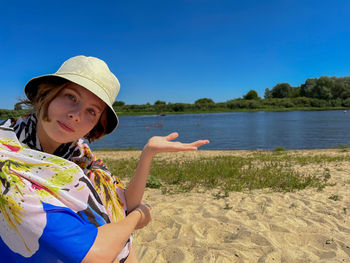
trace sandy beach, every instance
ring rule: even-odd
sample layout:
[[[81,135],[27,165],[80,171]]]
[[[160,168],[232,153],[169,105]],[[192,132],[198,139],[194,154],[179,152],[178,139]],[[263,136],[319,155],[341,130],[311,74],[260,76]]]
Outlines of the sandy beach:
[[[335,184],[320,191],[311,188],[301,191],[282,193],[265,190],[258,190],[242,192],[230,192],[228,196],[220,195],[218,190],[205,191],[201,189],[195,189],[189,193],[164,195],[157,189],[146,189],[143,201],[152,205],[152,212],[153,220],[150,225],[143,229],[135,232],[134,241],[136,252],[141,262],[276,262],[350,262],[350,195],[349,191],[350,181],[350,153],[335,150],[313,150],[291,151],[292,154],[303,155],[307,156],[320,154],[335,155],[349,155],[349,162],[336,162],[307,166],[302,168],[317,171],[321,168],[328,169],[331,176],[330,182]],[[238,155],[242,156],[251,154],[253,151],[199,151],[175,154],[163,154],[156,158],[197,158],[203,156]],[[102,158],[137,158],[141,152],[131,151],[129,152],[96,152]]]

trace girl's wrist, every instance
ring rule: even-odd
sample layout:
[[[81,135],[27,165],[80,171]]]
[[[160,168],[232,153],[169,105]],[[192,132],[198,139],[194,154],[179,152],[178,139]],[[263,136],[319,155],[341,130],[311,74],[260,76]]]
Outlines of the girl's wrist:
[[[130,214],[133,213],[136,215],[137,214],[139,214],[140,218],[142,218],[142,213],[138,207],[134,209],[130,212]]]
[[[136,220],[136,226],[142,218],[142,214],[140,210],[137,208],[128,213],[128,216],[134,218],[135,222]]]
[[[150,149],[151,148],[147,145],[149,144],[146,144],[143,149],[142,153],[144,156],[148,156],[148,157],[152,158],[158,153],[154,150]]]
[[[138,208],[136,208],[130,212],[129,215],[130,215],[135,218],[136,221],[135,228],[136,229],[140,228],[138,227],[140,223],[142,220],[143,216],[142,211]]]

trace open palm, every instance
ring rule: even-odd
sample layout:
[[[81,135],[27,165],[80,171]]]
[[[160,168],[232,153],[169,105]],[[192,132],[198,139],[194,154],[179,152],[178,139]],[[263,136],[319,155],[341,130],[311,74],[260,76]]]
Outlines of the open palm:
[[[194,142],[190,143],[182,143],[178,141],[171,141],[178,137],[178,133],[174,132],[166,136],[155,136],[149,139],[149,140],[145,147],[148,150],[155,154],[162,152],[167,152],[188,151],[197,150],[197,148],[205,144],[207,144],[210,142],[207,140],[198,140]]]

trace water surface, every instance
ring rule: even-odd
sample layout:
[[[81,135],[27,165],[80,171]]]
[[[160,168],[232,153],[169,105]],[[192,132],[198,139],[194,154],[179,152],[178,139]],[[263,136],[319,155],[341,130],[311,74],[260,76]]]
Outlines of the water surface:
[[[208,139],[212,142],[201,149],[273,149],[277,146],[281,146],[287,149],[302,149],[329,148],[350,143],[350,115],[341,111],[296,111],[292,112],[243,112],[199,114],[186,114],[159,116],[150,115],[138,116],[119,116],[120,123],[118,127],[112,134],[105,136],[102,140],[92,143],[92,148],[123,148],[132,147],[142,149],[150,137],[158,135],[163,136],[175,131],[180,134],[179,141],[190,142],[199,139]]]

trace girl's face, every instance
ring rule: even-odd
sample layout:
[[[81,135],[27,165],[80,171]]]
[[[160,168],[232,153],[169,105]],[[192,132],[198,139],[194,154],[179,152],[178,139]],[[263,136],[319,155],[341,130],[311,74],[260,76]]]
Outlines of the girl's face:
[[[61,144],[71,142],[83,137],[91,131],[98,122],[102,113],[106,106],[104,102],[91,92],[81,86],[74,83],[69,83],[66,87],[65,86],[51,102],[48,107],[48,119],[51,121],[45,121],[40,117],[38,121],[37,133],[42,146],[46,152],[52,152]]]

